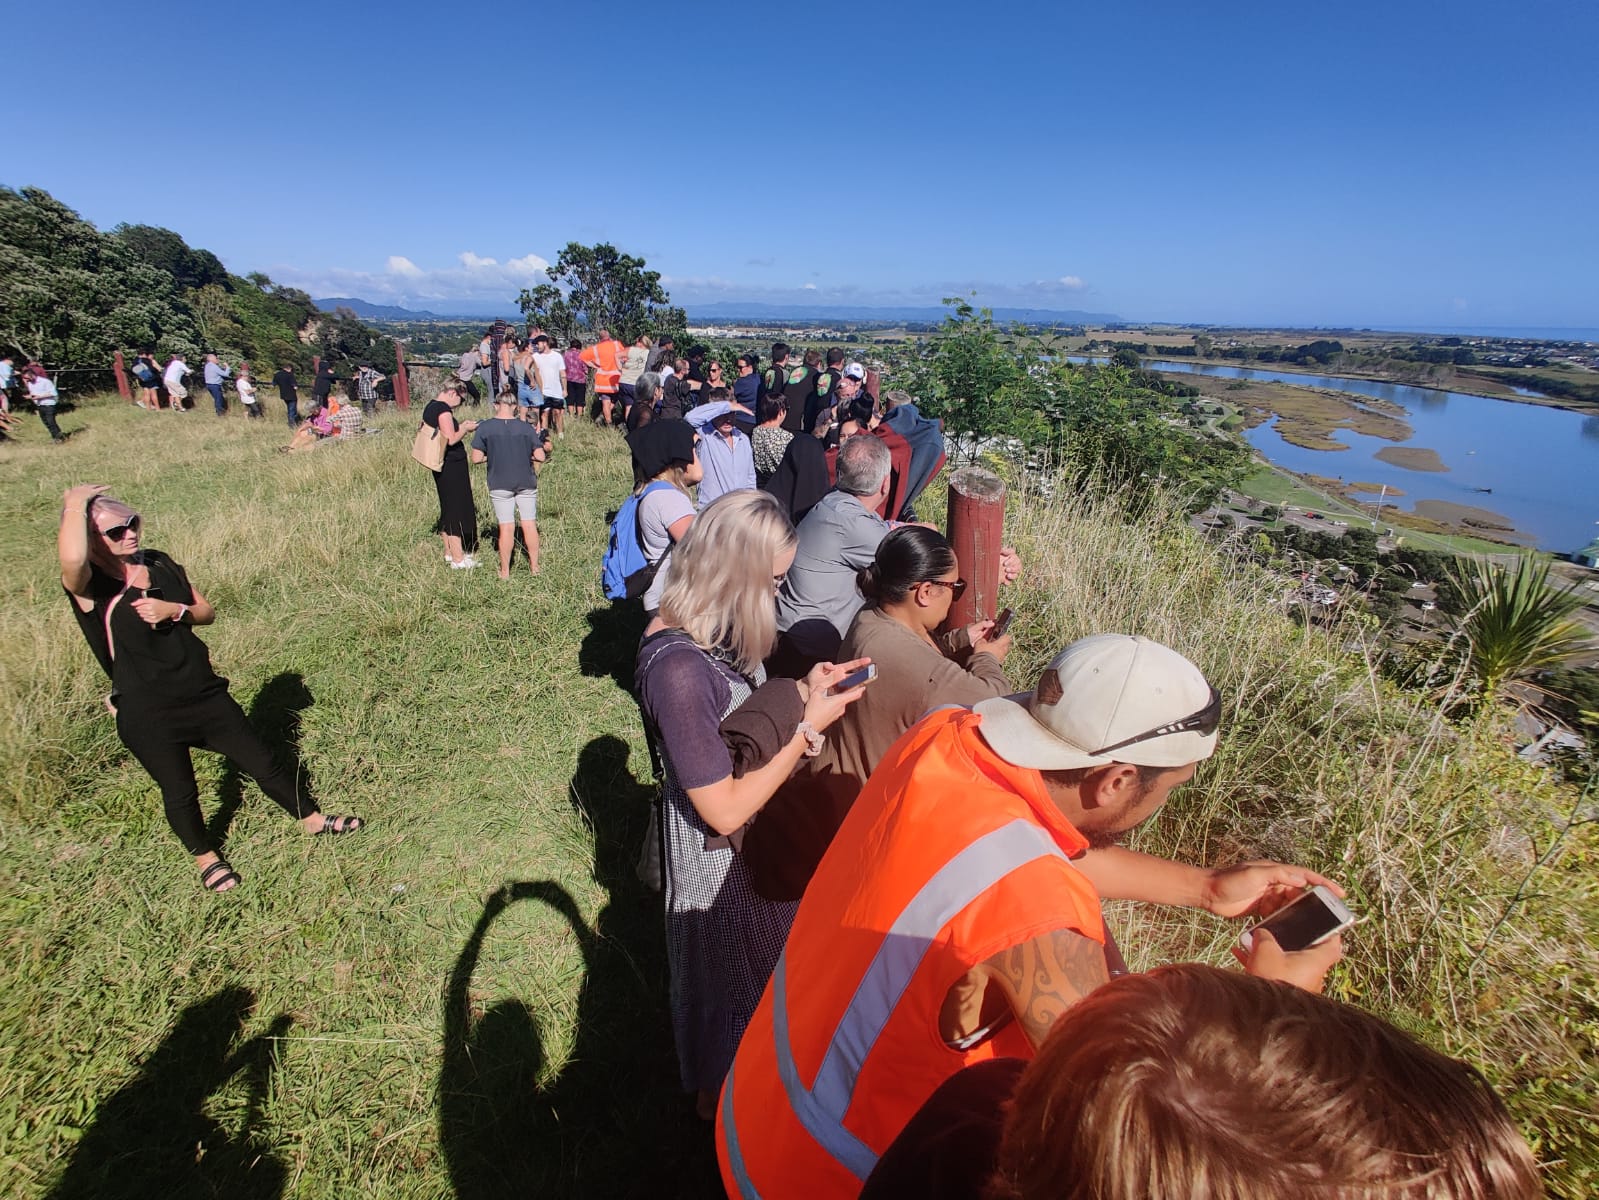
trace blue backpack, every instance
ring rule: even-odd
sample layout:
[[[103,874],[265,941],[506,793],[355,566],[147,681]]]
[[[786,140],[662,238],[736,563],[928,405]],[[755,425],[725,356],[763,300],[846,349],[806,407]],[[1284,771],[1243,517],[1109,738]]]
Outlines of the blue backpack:
[[[627,497],[611,522],[608,547],[602,559],[602,587],[607,598],[614,601],[641,597],[649,588],[666,556],[654,563],[648,562],[644,550],[642,530],[638,520],[638,508],[644,496],[659,488],[671,488],[671,483],[656,481],[646,486],[642,492]]]

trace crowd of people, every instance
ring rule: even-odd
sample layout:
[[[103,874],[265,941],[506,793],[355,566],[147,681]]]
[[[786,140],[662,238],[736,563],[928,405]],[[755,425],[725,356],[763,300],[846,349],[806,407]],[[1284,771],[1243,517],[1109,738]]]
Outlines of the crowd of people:
[[[1341,885],[1309,867],[1263,860],[1206,868],[1134,852],[1123,845],[1217,750],[1225,697],[1192,659],[1146,637],[1101,632],[1061,646],[1037,676],[1010,678],[1011,634],[991,619],[950,620],[975,571],[914,505],[944,463],[941,427],[841,351],[737,355],[732,382],[714,356],[641,337],[627,346],[604,331],[588,346],[502,330],[484,337],[423,411],[414,454],[433,468],[448,566],[469,570],[478,521],[468,466],[483,463],[498,530],[499,574],[509,578],[518,529],[538,571],[537,479],[570,410],[626,431],[634,478],[605,553],[629,564],[624,602],[643,608],[633,687],[661,784],[639,870],[663,891],[671,1019],[682,1087],[709,1123],[728,1196],[1019,1197],[1172,1200],[1187,1196],[1517,1198],[1542,1194],[1531,1152],[1480,1075],[1371,1016],[1319,995],[1342,952],[1341,936],[1284,946],[1262,927],[1234,950],[1241,971],[1186,963],[1130,974],[1105,916],[1105,899],[1193,908],[1222,920],[1263,919],[1315,887],[1341,897]],[[177,563],[140,545],[140,516],[96,486],[68,490],[58,536],[62,579],[85,637],[112,681],[119,735],[160,786],[171,825],[213,891],[240,881],[205,838],[187,748],[200,744],[229,755],[311,834],[354,832],[360,818],[328,816],[270,760],[192,632],[214,612]],[[1023,575],[1021,557],[1008,546],[985,569],[1002,590]],[[460,407],[486,398],[494,416],[463,420]]]

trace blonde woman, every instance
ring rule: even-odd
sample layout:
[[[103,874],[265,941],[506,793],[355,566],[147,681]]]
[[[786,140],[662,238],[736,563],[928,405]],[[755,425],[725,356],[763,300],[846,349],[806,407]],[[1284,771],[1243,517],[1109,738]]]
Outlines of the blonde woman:
[[[143,548],[141,515],[108,495],[103,485],[85,484],[67,489],[57,538],[61,577],[83,635],[113,685],[106,706],[115,714],[118,737],[159,786],[168,823],[196,863],[203,887],[215,892],[231,890],[241,878],[219,854],[205,827],[190,755],[193,746],[225,755],[246,773],[310,835],[336,835],[354,832],[364,825],[358,816],[325,816],[258,735],[211,666],[207,648],[193,630],[215,620],[215,608],[191,583],[183,567],[161,552]]]
[[[736,778],[718,725],[764,681],[762,663],[776,640],[774,593],[795,558],[795,533],[780,505],[765,492],[743,491],[724,495],[699,514],[676,547],[659,614],[647,629],[637,660],[636,682],[640,704],[661,753],[664,770],[660,815],[673,1026],[682,1082],[704,1119],[712,1119],[717,1093],[785,941],[798,904],[765,900],[755,892],[747,866],[727,842],[770,798],[863,688],[830,696],[831,685],[861,663],[822,664],[796,683],[805,716],[779,751],[762,765]]]

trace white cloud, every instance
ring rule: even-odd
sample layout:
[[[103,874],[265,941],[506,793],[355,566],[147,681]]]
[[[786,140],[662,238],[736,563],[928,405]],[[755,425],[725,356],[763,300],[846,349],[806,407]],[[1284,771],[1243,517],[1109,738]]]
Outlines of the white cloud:
[[[1066,289],[1075,291],[1084,289],[1087,285],[1083,279],[1074,275],[1061,276],[1058,281],[1061,286]]]
[[[818,290],[818,285],[814,283],[808,282],[802,285],[802,290],[806,290],[813,291]]]
[[[404,255],[388,255],[382,271],[335,268],[311,270],[277,265],[268,272],[275,281],[310,292],[315,297],[350,296],[376,302],[419,308],[464,301],[491,306],[512,306],[520,290],[546,281],[549,262],[533,252],[502,261],[467,250],[456,255],[458,265],[426,269]]]

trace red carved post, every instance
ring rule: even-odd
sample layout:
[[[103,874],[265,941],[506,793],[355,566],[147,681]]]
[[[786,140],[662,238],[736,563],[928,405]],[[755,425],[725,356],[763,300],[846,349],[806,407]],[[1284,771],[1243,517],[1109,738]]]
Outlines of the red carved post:
[[[973,466],[960,469],[952,475],[949,485],[947,530],[948,537],[957,557],[962,578],[968,582],[964,594],[952,604],[943,628],[948,630],[993,617],[997,612],[1001,550],[1003,535],[1006,488],[1002,478],[982,468]]]
[[[396,337],[394,344],[396,359],[396,372],[394,378],[394,394],[397,407],[401,409],[410,409],[410,396],[408,376],[404,358],[404,348],[402,342]]]
[[[123,355],[120,350],[115,350],[113,368],[119,394],[131,402],[133,398],[125,368]]]

